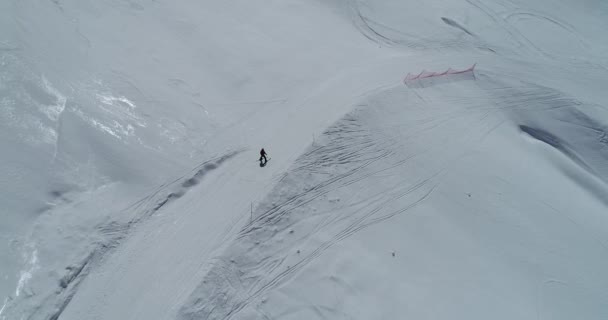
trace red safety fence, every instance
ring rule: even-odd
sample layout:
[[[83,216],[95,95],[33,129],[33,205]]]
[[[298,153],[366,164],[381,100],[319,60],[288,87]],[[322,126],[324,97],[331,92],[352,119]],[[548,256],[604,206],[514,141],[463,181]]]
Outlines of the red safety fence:
[[[403,78],[403,82],[406,86],[414,81],[427,79],[432,78],[445,76],[449,75],[453,75],[469,73],[473,74],[476,64],[476,63],[470,67],[464,70],[455,70],[450,68],[443,72],[429,72],[424,70],[418,74],[408,73],[404,79]]]

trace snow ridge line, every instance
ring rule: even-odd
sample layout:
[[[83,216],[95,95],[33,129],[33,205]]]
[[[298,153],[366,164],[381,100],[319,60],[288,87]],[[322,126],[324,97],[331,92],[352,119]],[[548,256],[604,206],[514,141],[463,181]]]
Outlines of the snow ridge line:
[[[220,165],[236,156],[244,150],[236,150],[206,161],[192,169],[190,175],[184,175],[159,186],[148,195],[137,201],[121,211],[119,217],[129,213],[134,217],[126,222],[112,221],[97,228],[103,239],[92,245],[88,254],[79,262],[66,267],[66,273],[59,280],[59,288],[50,295],[44,298],[41,303],[36,306],[28,318],[32,320],[42,319],[49,320],[57,320],[61,315],[77,292],[80,284],[87,277],[91,270],[109,256],[138,226],[152,216],[165,205],[181,197],[191,188],[196,185],[211,171],[217,169]],[[165,195],[161,192],[168,189],[174,189]],[[50,304],[54,307],[44,307]]]

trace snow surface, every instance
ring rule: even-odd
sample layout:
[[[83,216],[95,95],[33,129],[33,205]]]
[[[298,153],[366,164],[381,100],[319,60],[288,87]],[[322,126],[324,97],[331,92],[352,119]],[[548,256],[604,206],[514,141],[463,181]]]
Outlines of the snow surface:
[[[156,1],[8,0],[0,3],[0,193],[2,204],[0,231],[0,319],[608,319],[608,91],[608,19],[608,2],[597,0],[516,0],[416,1],[406,0]],[[476,63],[475,72],[403,82],[405,75],[466,69]],[[272,158],[264,169],[257,166],[258,150],[263,146]]]

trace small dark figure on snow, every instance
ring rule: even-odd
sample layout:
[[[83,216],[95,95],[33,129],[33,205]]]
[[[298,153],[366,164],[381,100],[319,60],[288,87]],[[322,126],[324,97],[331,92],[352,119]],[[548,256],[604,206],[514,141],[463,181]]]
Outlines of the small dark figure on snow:
[[[268,161],[266,155],[267,157],[267,154],[263,148],[260,151],[260,160],[259,158],[260,164],[265,165],[267,161]],[[262,161],[263,159],[263,163]]]

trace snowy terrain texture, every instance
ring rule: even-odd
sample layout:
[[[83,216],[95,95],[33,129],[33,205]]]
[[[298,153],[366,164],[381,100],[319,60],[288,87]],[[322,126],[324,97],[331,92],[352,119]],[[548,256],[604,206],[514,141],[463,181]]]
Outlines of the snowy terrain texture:
[[[608,319],[608,0],[106,0],[2,0],[0,10],[0,320],[277,319],[534,319]],[[264,168],[257,163],[262,146],[272,158]]]

